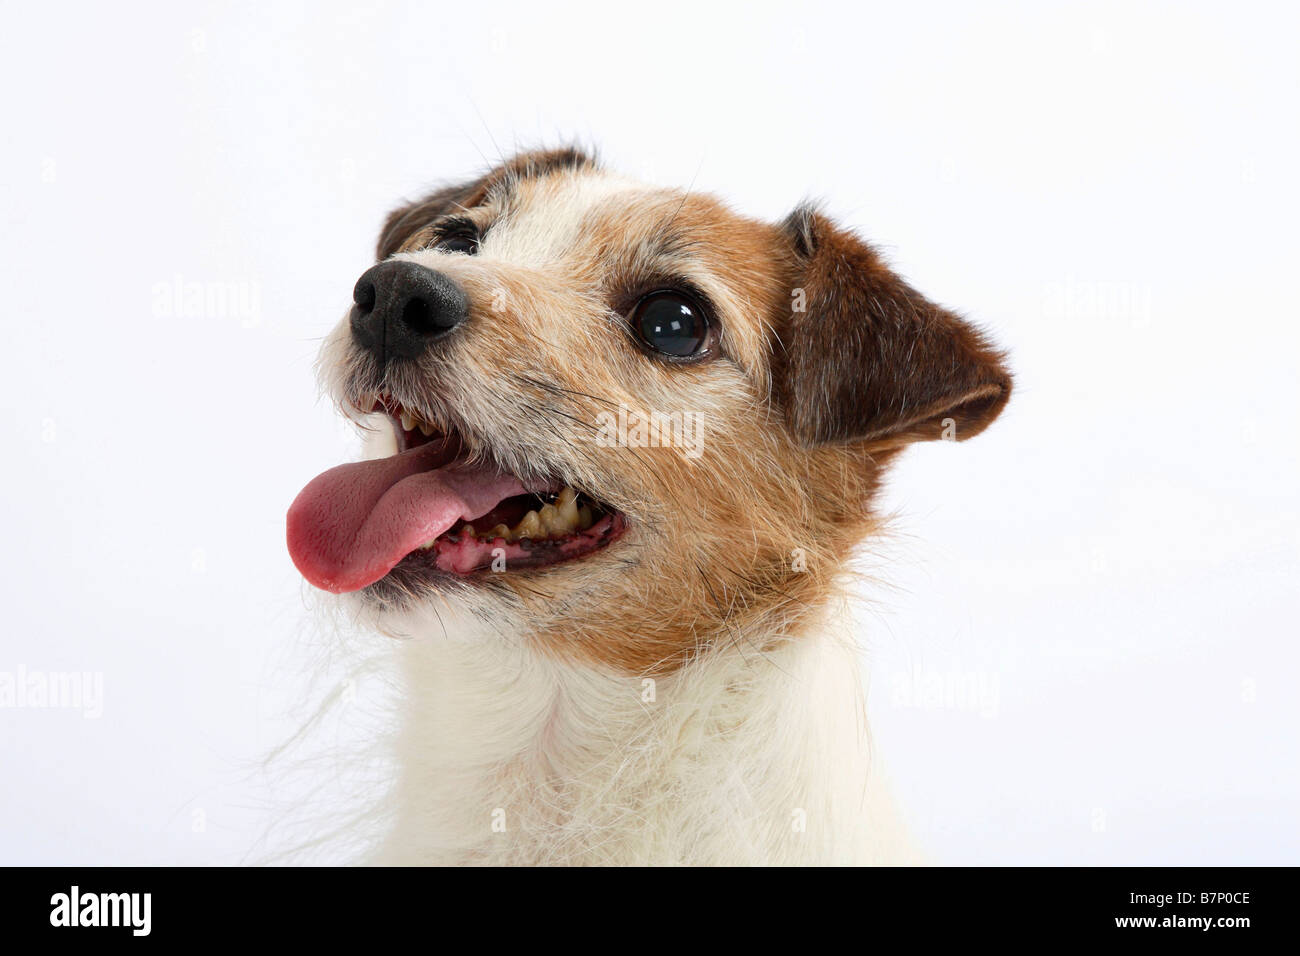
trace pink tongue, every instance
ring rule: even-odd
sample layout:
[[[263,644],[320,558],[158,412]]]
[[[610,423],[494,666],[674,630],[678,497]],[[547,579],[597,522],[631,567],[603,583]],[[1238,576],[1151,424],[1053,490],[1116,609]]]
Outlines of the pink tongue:
[[[291,557],[300,572],[316,587],[336,593],[358,590],[383,577],[406,555],[461,521],[481,517],[504,499],[527,491],[518,479],[484,466],[456,460],[444,464],[447,454],[442,443],[432,442],[389,458],[342,465],[322,473],[303,489],[290,507],[287,518],[287,540]]]

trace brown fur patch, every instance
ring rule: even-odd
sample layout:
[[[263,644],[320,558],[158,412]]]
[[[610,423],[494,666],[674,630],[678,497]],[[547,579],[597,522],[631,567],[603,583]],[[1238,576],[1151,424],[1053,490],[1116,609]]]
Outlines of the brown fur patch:
[[[805,445],[886,439],[900,441],[939,439],[946,419],[951,419],[958,441],[974,436],[990,424],[1010,397],[1011,381],[1000,354],[980,332],[950,312],[930,302],[884,265],[878,254],[854,235],[837,228],[822,215],[801,208],[784,223],[803,262],[798,283],[805,296],[804,310],[792,312],[781,333],[782,345],[777,355],[779,392],[791,427]]]

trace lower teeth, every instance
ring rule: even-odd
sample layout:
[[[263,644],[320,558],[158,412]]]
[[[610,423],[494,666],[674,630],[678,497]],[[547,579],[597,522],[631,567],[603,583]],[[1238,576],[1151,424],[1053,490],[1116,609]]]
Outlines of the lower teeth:
[[[541,540],[567,536],[579,531],[587,531],[595,522],[595,517],[589,504],[577,504],[577,492],[567,485],[556,497],[553,503],[544,504],[537,510],[530,510],[513,529],[501,523],[481,535],[484,541],[503,539],[508,542],[516,542],[524,539]],[[452,537],[466,537],[478,540],[480,536],[472,524],[466,523],[452,532]],[[431,539],[420,545],[420,551],[434,548],[437,539]]]

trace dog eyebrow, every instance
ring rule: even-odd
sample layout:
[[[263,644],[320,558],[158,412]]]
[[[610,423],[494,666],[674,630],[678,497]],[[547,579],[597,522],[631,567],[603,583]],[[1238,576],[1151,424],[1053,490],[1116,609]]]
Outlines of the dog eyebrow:
[[[654,239],[654,243],[649,250],[650,254],[656,258],[665,259],[671,259],[685,254],[701,244],[701,240],[673,227],[673,219],[669,219],[657,230]]]
[[[575,172],[597,168],[599,164],[595,157],[572,147],[522,154],[499,166],[488,175],[483,186],[488,200],[508,204],[520,184],[527,180],[542,178],[559,172]]]

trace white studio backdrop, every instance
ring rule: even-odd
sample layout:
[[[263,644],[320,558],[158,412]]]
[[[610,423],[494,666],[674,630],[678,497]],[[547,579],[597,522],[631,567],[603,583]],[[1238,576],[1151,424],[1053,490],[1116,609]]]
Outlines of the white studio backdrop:
[[[304,481],[355,453],[352,436],[317,397],[311,368],[319,339],[343,313],[386,210],[441,179],[467,175],[520,145],[593,142],[611,165],[655,182],[719,193],[743,211],[775,219],[809,195],[875,242],[923,292],[988,326],[1011,351],[1019,388],[1002,420],[970,444],[916,447],[894,471],[883,506],[899,516],[862,623],[874,732],[908,819],[935,860],[957,863],[1296,863],[1300,778],[1297,762],[1297,345],[1297,12],[1287,6],[1168,3],[831,5],[246,4],[5,5],[0,61],[5,146],[0,155],[6,317],[0,391],[6,452],[0,673],[96,674],[102,692],[90,707],[0,707],[0,863],[232,863],[245,860],[273,808],[297,797],[255,771],[258,758],[291,731],[302,684],[305,591],[283,548],[283,512]]]

